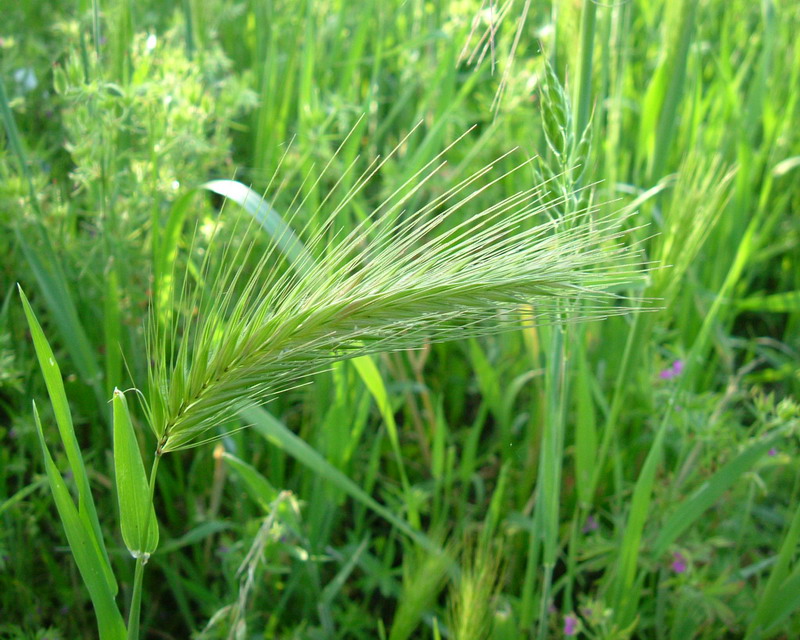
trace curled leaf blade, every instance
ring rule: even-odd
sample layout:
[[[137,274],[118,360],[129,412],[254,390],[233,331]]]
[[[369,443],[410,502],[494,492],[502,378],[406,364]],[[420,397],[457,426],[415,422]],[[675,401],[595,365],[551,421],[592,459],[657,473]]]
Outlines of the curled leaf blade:
[[[154,552],[158,545],[159,532],[148,481],[124,393],[115,388],[113,398],[114,462],[120,513],[121,528],[124,541],[133,558],[148,557]]]

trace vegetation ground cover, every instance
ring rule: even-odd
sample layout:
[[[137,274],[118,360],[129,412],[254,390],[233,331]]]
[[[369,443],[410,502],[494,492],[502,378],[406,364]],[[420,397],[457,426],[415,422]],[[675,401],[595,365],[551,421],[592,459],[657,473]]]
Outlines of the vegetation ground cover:
[[[116,618],[95,616],[106,589],[127,637],[206,638],[792,638],[800,634],[800,467],[798,463],[800,159],[800,6],[791,1],[467,2],[378,0],[121,2],[42,2],[4,6],[0,34],[0,417],[0,638],[95,638],[117,636]],[[150,513],[147,480],[132,494],[140,451],[147,471],[159,452],[153,497],[158,543],[134,522]],[[96,561],[114,575],[88,578],[83,568]],[[146,566],[131,559],[130,548],[152,553]],[[80,551],[78,540],[103,542],[95,551]],[[141,593],[141,623],[128,621]],[[240,401],[268,394],[261,408]]]

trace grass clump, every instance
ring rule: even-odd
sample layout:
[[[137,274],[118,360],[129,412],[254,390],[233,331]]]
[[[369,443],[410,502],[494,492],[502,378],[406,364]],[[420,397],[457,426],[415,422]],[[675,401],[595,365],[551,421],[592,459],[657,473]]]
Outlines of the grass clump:
[[[798,637],[798,392],[798,198],[799,13],[792,3],[772,1],[504,2],[212,0],[202,3],[42,2],[4,6],[0,39],[0,636],[14,638],[164,637],[397,638],[767,638]],[[476,530],[481,541],[458,552],[447,541],[469,540]],[[31,300],[18,305],[17,281]]]

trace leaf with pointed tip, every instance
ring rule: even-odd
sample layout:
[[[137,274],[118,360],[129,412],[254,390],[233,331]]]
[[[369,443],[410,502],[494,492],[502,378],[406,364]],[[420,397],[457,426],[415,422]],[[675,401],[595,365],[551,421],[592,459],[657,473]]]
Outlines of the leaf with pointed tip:
[[[113,403],[114,462],[120,513],[122,535],[126,545],[133,557],[148,556],[154,552],[158,545],[159,532],[150,490],[143,463],[124,393],[115,388]]]
[[[39,363],[46,385],[61,439],[67,456],[71,472],[78,489],[78,513],[81,519],[92,531],[96,544],[103,554],[106,578],[111,592],[116,595],[118,587],[112,571],[104,543],[94,502],[91,493],[87,475],[75,432],[60,370],[52,350],[23,290],[18,286],[19,292]]]
[[[111,570],[95,537],[91,528],[83,520],[71,497],[70,493],[51,456],[44,439],[43,431],[38,411],[34,401],[33,410],[37,433],[42,450],[47,476],[53,497],[71,549],[82,578],[89,592],[95,610],[100,640],[122,640],[126,638],[126,630],[124,622],[114,599],[115,595],[111,588],[106,576]]]

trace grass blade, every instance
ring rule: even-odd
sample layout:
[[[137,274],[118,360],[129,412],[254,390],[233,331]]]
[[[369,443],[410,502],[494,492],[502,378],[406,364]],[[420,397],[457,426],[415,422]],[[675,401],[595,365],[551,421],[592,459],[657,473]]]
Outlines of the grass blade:
[[[381,375],[373,359],[369,355],[351,360],[365,385],[374,399],[385,424],[397,464],[402,486],[406,496],[410,498],[411,490],[401,452],[397,427],[387,391]],[[409,520],[415,527],[419,527],[419,518],[414,507],[414,501],[408,498],[407,503],[409,510]]]
[[[762,439],[748,448],[722,467],[709,479],[703,482],[699,489],[680,505],[661,528],[660,533],[653,546],[653,555],[656,559],[663,554],[669,546],[727,491],[745,472],[781,438],[783,434],[774,434],[768,438]]]
[[[273,239],[277,247],[295,269],[301,270],[313,264],[313,259],[300,239],[278,213],[266,201],[262,196],[240,182],[232,180],[214,180],[203,184],[199,189],[205,189],[235,202],[245,209]],[[159,318],[163,318],[171,300],[171,287],[176,256],[181,233],[191,203],[198,189],[193,189],[184,194],[173,203],[167,223],[160,234],[155,234],[153,240],[154,294]]]
[[[60,370],[52,350],[21,287],[18,287],[25,314],[41,370],[46,384],[61,438],[73,477],[78,489],[79,502],[78,511],[83,522],[88,523],[94,535],[95,544],[100,548],[104,561],[104,568],[110,591],[116,596],[118,587],[112,572],[103,540],[95,505],[91,494],[88,478],[76,436]]]
[[[665,419],[660,426],[646,458],[634,488],[628,517],[619,547],[619,555],[617,563],[617,571],[611,591],[611,603],[614,609],[617,624],[622,628],[627,627],[633,620],[639,599],[639,588],[634,586],[642,535],[647,519],[657,472],[663,453],[664,439],[667,432]]]
[[[228,452],[223,452],[223,459],[239,476],[244,482],[245,487],[247,491],[258,503],[265,512],[269,507],[278,497],[278,492],[258,470]]]
[[[303,440],[293,433],[282,423],[262,408],[252,407],[242,411],[241,415],[250,423],[255,430],[271,443],[281,449],[322,478],[331,483],[354,499],[382,517],[415,542],[431,553],[440,553],[440,548],[423,533],[413,528],[404,520],[387,508],[381,505],[344,474],[332,465],[321,455]]]
[[[753,617],[747,631],[746,640],[762,638],[769,628],[777,625],[782,617],[787,616],[800,604],[797,594],[797,586],[800,581],[800,565],[796,567],[794,573],[789,577],[790,564],[800,542],[800,508],[796,508],[791,524],[781,546],[776,563],[762,592]],[[793,587],[795,591],[787,591],[786,587]]]
[[[107,578],[110,568],[91,528],[87,527],[75,506],[68,490],[51,456],[44,439],[43,431],[37,408],[34,402],[33,409],[36,428],[41,447],[50,488],[71,549],[82,578],[89,592],[95,611],[101,640],[122,640],[126,638],[126,631],[123,619],[114,600],[115,595],[111,588]]]
[[[781,624],[794,612],[800,607],[800,566],[798,566],[790,577],[785,580],[780,586],[778,591],[770,602],[770,606],[765,612],[765,619],[769,620],[764,629],[764,634],[770,635],[778,631]]]
[[[108,270],[106,277],[106,288],[104,300],[104,325],[105,347],[105,395],[111,395],[114,388],[114,381],[121,381],[123,368],[121,299],[118,274],[116,266],[112,264]]]
[[[252,216],[270,236],[280,251],[296,269],[300,265],[310,266],[315,262],[301,241],[291,228],[283,219],[266,201],[262,196],[240,182],[232,180],[215,180],[205,183],[202,187],[237,203]]]
[[[70,288],[56,258],[57,253],[51,244],[45,230],[41,228],[47,258],[24,238],[23,234],[17,231],[17,239],[32,271],[51,316],[60,333],[73,364],[85,383],[92,387],[100,403],[105,403],[101,388],[102,373],[97,361],[86,333],[78,315],[73,298],[70,294]]]

